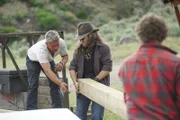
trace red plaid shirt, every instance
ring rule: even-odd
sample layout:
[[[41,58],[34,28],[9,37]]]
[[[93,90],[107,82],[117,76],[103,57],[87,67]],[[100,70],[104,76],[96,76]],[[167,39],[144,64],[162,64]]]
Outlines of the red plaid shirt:
[[[119,76],[122,81],[124,89],[124,97],[127,108],[127,114],[128,120],[180,120],[180,58],[175,56],[176,52],[155,42],[153,43],[145,44],[141,46],[139,50],[134,54],[127,58],[121,67],[119,72]]]

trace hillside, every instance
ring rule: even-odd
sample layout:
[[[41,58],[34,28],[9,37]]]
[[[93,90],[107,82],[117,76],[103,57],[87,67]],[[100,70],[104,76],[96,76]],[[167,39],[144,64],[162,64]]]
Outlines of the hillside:
[[[163,6],[163,5],[158,3],[162,0],[150,0],[139,0],[133,1],[135,0],[0,0],[0,33],[26,32],[33,31],[46,31],[50,29],[61,30],[65,31],[65,38],[69,49],[73,49],[74,45],[76,41],[73,40],[76,30],[76,25],[81,21],[91,21],[96,26],[100,29],[100,33],[107,42],[111,42],[112,46],[116,46],[120,43],[120,39],[125,38],[132,38],[136,39],[135,29],[136,23],[143,15],[149,12],[152,12],[162,16],[168,24],[170,37],[180,37],[180,32],[177,20],[174,11],[173,7],[170,5]],[[11,48],[18,56],[22,57],[27,54],[23,52],[28,49],[26,45],[22,48],[16,46],[19,46],[18,42],[15,42]],[[22,42],[24,45],[26,40],[23,39],[24,42]]]
[[[90,0],[92,1],[86,0],[29,0],[28,2],[25,0],[6,0],[8,1],[1,5],[0,10],[0,32],[13,32],[20,31],[18,32],[25,31],[38,30],[59,29],[65,30],[69,32],[74,31],[75,27],[78,22],[86,20],[91,21],[96,25],[98,26],[103,24],[106,23],[111,20],[115,20],[114,10],[115,6],[115,1],[117,0]]]
[[[0,0],[0,33],[13,32],[31,31],[36,30],[43,30],[41,31],[52,29],[64,30],[67,32],[74,32],[76,25],[81,21],[90,21],[94,24],[99,27],[112,21],[119,21],[125,18],[125,19],[133,17],[139,18],[144,14],[150,11],[154,11],[158,13],[162,14],[162,12],[172,15],[172,10],[162,11],[164,10],[155,10],[160,8],[165,9],[160,6],[156,0],[138,0],[134,1],[130,0]]]
[[[135,30],[136,23],[143,15],[149,12],[152,12],[157,14],[163,16],[168,25],[169,29],[169,35],[172,37],[180,37],[180,32],[179,28],[174,11],[172,6],[168,5],[164,6],[155,0],[138,0],[134,1],[130,0],[27,0],[0,0],[0,33],[18,32],[37,31],[45,31],[51,29],[61,30],[65,31],[66,35],[65,36],[68,41],[69,49],[72,45],[71,41],[75,32],[76,26],[80,21],[90,21],[94,24],[99,28],[101,33],[105,40],[114,42],[114,46],[118,43],[121,38],[126,37],[131,37],[135,38],[136,37],[134,28]]]

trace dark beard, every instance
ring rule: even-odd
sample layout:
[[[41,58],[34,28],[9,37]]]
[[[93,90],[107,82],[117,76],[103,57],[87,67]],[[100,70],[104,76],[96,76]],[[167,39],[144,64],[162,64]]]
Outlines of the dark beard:
[[[89,48],[85,48],[84,55],[85,59],[89,60],[90,59],[91,59],[93,48],[93,47]]]
[[[91,59],[92,53],[97,43],[97,40],[96,39],[92,40],[94,39],[90,39],[90,47],[85,47],[82,45],[80,45],[79,49],[78,47],[78,52],[76,53],[83,53],[84,56],[86,60],[87,60]]]

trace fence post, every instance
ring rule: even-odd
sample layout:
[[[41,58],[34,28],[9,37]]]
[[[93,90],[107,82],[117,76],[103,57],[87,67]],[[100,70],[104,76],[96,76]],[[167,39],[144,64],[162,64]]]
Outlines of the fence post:
[[[70,94],[66,93],[65,92],[63,100],[63,104],[65,108],[69,108],[69,95]],[[66,65],[64,65],[62,72],[63,81],[68,85],[68,80],[66,76]],[[64,38],[64,34],[62,30],[60,33],[60,36],[63,40]]]

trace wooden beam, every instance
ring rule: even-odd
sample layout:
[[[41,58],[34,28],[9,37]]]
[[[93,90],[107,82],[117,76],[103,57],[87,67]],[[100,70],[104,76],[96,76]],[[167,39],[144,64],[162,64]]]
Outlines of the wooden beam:
[[[0,34],[0,38],[5,38],[16,37],[27,36],[31,36],[42,35],[46,35],[44,34],[48,31],[31,31],[33,32],[28,32],[14,33],[2,33]],[[63,33],[63,31],[56,31],[60,34],[60,38]]]
[[[122,118],[126,119],[126,108],[123,97],[123,92],[116,90],[112,88],[106,86],[95,81],[91,79],[78,79],[79,85],[79,89],[81,94],[85,95],[85,96],[101,105],[115,113],[122,117]]]

